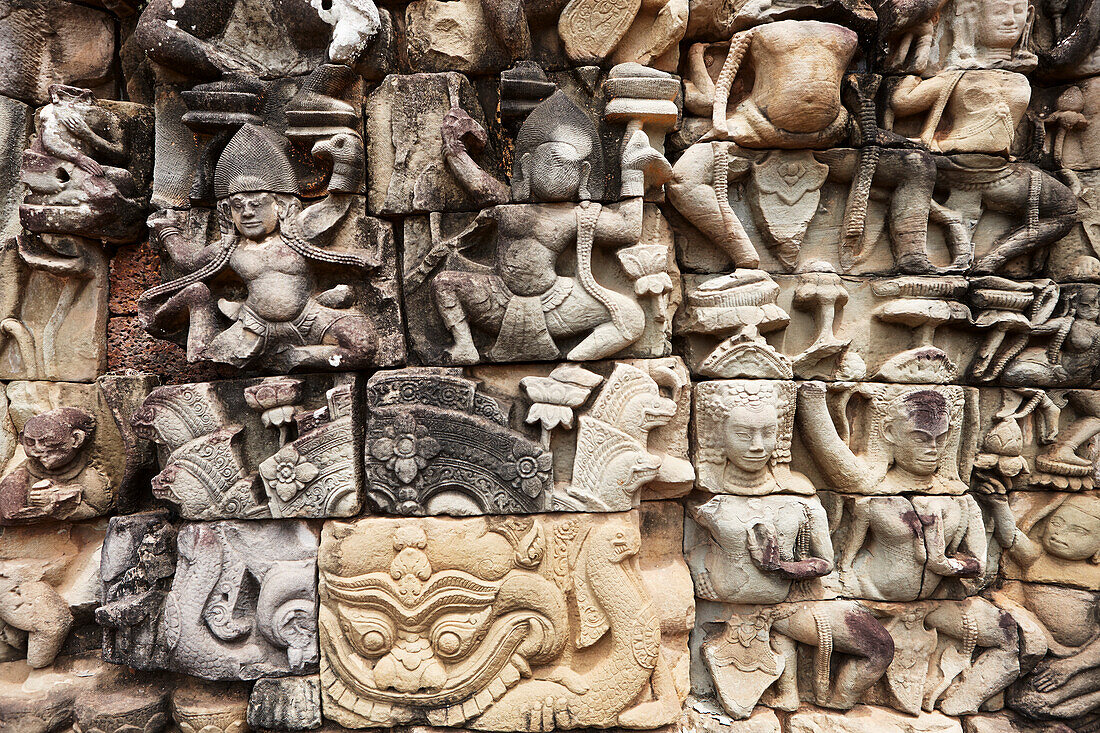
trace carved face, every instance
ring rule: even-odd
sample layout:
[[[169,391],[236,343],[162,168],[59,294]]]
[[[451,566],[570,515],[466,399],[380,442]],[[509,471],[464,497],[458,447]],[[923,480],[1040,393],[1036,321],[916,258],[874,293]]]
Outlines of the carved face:
[[[25,426],[22,438],[22,445],[28,457],[37,462],[45,472],[55,472],[63,470],[76,460],[88,437],[87,431],[76,427],[52,413],[46,413],[30,419]]]
[[[1028,0],[983,0],[979,3],[978,30],[978,44],[983,47],[993,49],[1010,49],[1018,43],[1027,23],[1028,9]]]
[[[1056,557],[1072,561],[1087,560],[1100,554],[1100,519],[1076,507],[1070,500],[1059,507],[1047,521],[1042,540],[1045,551]]]
[[[275,196],[267,192],[246,192],[235,194],[229,197],[229,210],[236,229],[244,236],[249,239],[258,240],[272,233],[277,229],[279,222],[279,212]]]
[[[728,413],[725,424],[724,437],[724,447],[727,460],[737,468],[748,473],[756,473],[765,469],[775,449],[778,431],[778,415],[775,405],[771,403],[766,403],[759,406],[735,405]]]
[[[541,202],[553,202],[573,200],[578,194],[582,186],[587,186],[588,163],[584,161],[575,147],[563,142],[549,142],[538,146],[532,154],[527,173],[531,187],[531,200]]]
[[[910,395],[903,406],[902,413],[887,423],[884,429],[884,439],[892,446],[894,465],[917,476],[930,476],[938,470],[950,428],[949,417],[945,398],[937,392],[921,391]]]

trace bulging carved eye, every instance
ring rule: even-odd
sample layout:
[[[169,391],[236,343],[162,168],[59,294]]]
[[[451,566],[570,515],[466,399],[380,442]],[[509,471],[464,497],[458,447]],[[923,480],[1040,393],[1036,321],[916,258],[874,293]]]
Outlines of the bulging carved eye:
[[[436,622],[430,632],[429,637],[432,648],[436,655],[445,660],[452,660],[464,657],[470,653],[480,637],[479,631],[487,620],[489,608],[484,611],[470,614],[458,614],[443,618]]]
[[[377,657],[386,653],[391,649],[396,637],[396,631],[391,620],[379,614],[362,612],[349,609],[345,609],[340,622],[345,635],[352,647],[360,654],[366,657]]]

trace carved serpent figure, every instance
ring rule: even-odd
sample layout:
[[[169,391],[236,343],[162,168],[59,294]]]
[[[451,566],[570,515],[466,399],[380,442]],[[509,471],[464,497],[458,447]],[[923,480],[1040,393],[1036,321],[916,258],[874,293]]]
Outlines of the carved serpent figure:
[[[534,679],[513,689],[484,714],[472,722],[469,727],[486,730],[513,730],[515,720],[522,720],[530,731],[622,725],[628,727],[655,727],[672,722],[679,710],[669,673],[660,652],[660,627],[641,577],[636,556],[640,548],[640,534],[636,525],[626,518],[616,518],[592,529],[583,541],[572,577],[576,578],[573,590],[581,621],[574,644],[579,651],[591,646],[610,633],[611,644],[591,671],[581,676],[558,668],[550,671],[547,679]],[[656,700],[629,707],[652,679]]]

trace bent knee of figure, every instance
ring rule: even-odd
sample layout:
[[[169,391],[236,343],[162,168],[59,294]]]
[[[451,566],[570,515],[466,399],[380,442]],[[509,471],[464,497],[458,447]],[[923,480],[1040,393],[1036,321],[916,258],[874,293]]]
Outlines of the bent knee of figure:
[[[881,667],[883,671],[889,666],[893,659],[894,653],[894,642],[888,630],[870,613],[862,608],[852,608],[845,612],[843,619],[849,633],[854,643],[855,651],[877,667]]]
[[[489,277],[481,274],[456,271],[443,271],[434,276],[431,282],[431,291],[438,308],[451,310],[465,306],[474,306],[487,303],[491,299],[493,290]]]

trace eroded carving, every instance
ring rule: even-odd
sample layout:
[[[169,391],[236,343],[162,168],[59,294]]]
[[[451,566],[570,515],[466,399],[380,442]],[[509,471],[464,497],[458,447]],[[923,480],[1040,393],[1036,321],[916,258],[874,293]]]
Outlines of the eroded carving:
[[[145,617],[129,628],[120,614],[111,654],[117,660],[134,667],[146,669],[170,669],[210,680],[243,680],[308,673],[317,670],[316,602],[316,535],[302,521],[264,522],[219,522],[184,524],[175,535],[176,556],[174,574],[167,573],[171,562],[158,547],[145,546],[144,540],[126,556],[111,558],[122,567],[131,559],[135,564],[107,581],[108,590],[116,599],[100,613],[112,615],[126,605]],[[120,643],[120,634],[150,635],[154,646]],[[127,542],[127,528],[115,526],[117,550]],[[159,538],[170,543],[171,532],[161,525]],[[164,577],[171,574],[171,587],[164,593]]]

